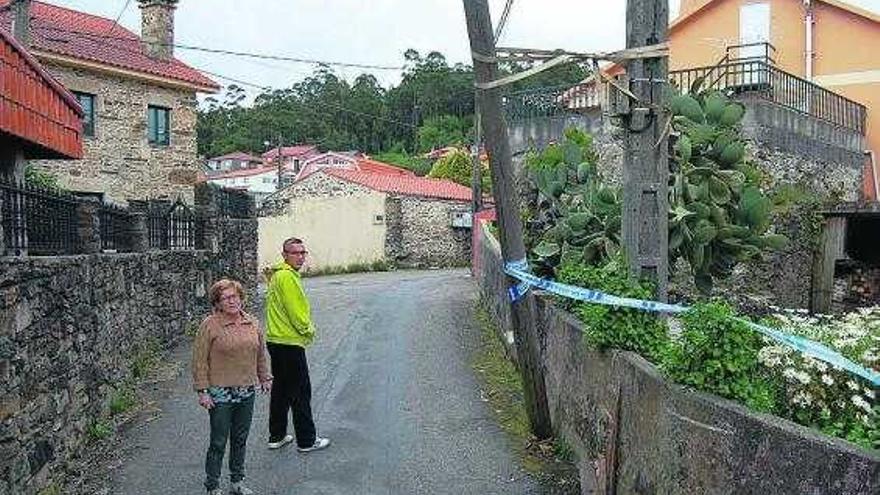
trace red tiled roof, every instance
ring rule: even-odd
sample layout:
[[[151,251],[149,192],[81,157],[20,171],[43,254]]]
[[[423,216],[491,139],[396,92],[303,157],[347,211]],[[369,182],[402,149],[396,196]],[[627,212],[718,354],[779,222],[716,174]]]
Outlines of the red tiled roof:
[[[408,176],[416,176],[412,171],[382,162],[377,161],[370,159],[362,159],[357,162],[357,166],[360,171],[366,172]]]
[[[243,152],[238,151],[207,159],[210,161],[232,160],[251,161],[261,162],[262,158]]]
[[[30,53],[9,34],[0,28],[0,134],[6,133],[21,138],[26,158],[82,158],[82,109],[74,96],[51,76]]]
[[[219,85],[196,70],[176,59],[160,60],[149,57],[143,50],[140,38],[132,32],[108,19],[43,2],[33,1],[31,8],[31,49],[102,64],[174,80],[196,86],[211,92],[219,90]],[[13,15],[11,9],[3,9],[12,0],[0,0],[0,28],[9,29]]]
[[[227,178],[242,177],[257,175],[272,171],[277,171],[277,167],[273,165],[243,169],[229,171],[208,175],[206,179],[211,180]]]
[[[367,172],[333,168],[324,168],[319,171],[334,177],[361,185],[377,191],[412,196],[426,197],[462,201],[471,201],[471,190],[452,181],[419,177],[414,175],[410,176]]]
[[[282,147],[281,152],[282,157],[296,157],[304,155],[317,150],[316,145],[298,145],[294,146]],[[276,157],[278,153],[277,147],[262,154],[262,158],[269,159]]]

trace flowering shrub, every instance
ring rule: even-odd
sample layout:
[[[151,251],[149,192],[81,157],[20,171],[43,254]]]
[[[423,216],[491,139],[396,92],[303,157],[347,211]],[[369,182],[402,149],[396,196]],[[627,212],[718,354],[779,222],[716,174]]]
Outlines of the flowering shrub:
[[[762,364],[782,377],[784,400],[780,407],[780,414],[801,424],[819,429],[831,435],[840,437],[869,448],[880,449],[880,404],[877,400],[878,389],[868,382],[802,354],[784,345],[771,342],[759,352],[759,359]],[[826,344],[853,361],[869,368],[880,369],[880,307],[861,309],[843,316],[808,316],[805,311],[785,310],[773,316],[771,323],[789,332]]]

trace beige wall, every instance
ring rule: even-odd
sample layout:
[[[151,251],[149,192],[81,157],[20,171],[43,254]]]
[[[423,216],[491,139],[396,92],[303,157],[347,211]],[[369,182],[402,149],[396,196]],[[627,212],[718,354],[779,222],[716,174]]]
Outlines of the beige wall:
[[[306,270],[345,266],[355,263],[367,263],[384,259],[386,233],[385,216],[386,195],[377,191],[356,196],[341,196],[317,198],[293,198],[280,216],[259,217],[258,242],[258,262],[261,269],[280,261],[280,247],[284,239],[294,236],[304,239],[310,253]],[[376,216],[381,216],[383,220],[377,221]]]

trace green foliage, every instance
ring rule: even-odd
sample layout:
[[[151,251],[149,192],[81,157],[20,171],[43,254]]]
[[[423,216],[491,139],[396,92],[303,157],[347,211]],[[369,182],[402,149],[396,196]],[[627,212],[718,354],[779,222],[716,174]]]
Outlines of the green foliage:
[[[58,191],[65,190],[59,184],[56,176],[41,169],[37,168],[32,165],[26,165],[24,172],[25,183],[31,186],[46,189]]]
[[[412,156],[404,151],[399,152],[391,151],[374,154],[372,158],[378,161],[398,166],[411,171],[419,176],[424,176],[428,174],[432,168],[432,164],[429,160],[416,156]]]
[[[428,176],[432,178],[447,179],[467,187],[471,187],[473,162],[472,158],[468,153],[463,150],[456,150],[437,160],[434,164]],[[488,163],[482,162],[482,174],[481,178],[482,190],[487,192],[491,191],[491,182],[489,172]]]
[[[324,268],[306,271],[303,276],[308,277],[312,277],[352,273],[359,273],[381,271],[388,271],[394,269],[394,265],[384,259],[380,259],[372,262],[358,262],[345,265],[324,267]]]
[[[585,340],[589,346],[602,350],[612,348],[634,351],[655,363],[667,341],[665,324],[652,313],[638,310],[582,302],[574,304],[574,312],[584,324]],[[580,262],[566,261],[559,267],[557,279],[563,283],[592,289],[619,296],[643,299],[653,299],[654,287],[649,281],[633,281],[628,275],[625,260],[620,256],[600,266],[589,265]]]
[[[727,277],[738,263],[760,256],[762,252],[782,247],[788,240],[783,236],[767,233],[773,209],[771,201],[760,188],[762,178],[755,168],[745,163],[745,146],[739,135],[738,125],[744,114],[744,106],[717,92],[704,92],[699,94],[675,95],[669,100],[673,116],[672,126],[677,136],[671,157],[669,187],[669,243],[670,267],[679,257],[688,260],[697,288],[707,294],[712,287],[715,279]]]
[[[539,153],[531,153],[526,162],[531,177],[538,191],[535,201],[527,213],[528,244],[539,272],[543,275],[552,276],[556,267],[565,258],[587,263],[596,263],[618,254],[620,249],[620,230],[621,210],[619,190],[602,185],[597,179],[595,171],[596,155],[593,149],[591,136],[576,129],[567,129],[563,142],[550,145]]]
[[[762,345],[762,338],[741,321],[734,320],[732,309],[720,302],[698,303],[682,316],[683,332],[671,340],[662,354],[660,366],[667,376],[676,382],[741,402],[758,411],[771,412],[777,408],[778,385],[766,376],[758,358]]]
[[[137,404],[136,395],[133,385],[128,384],[124,384],[120,387],[114,389],[110,396],[108,406],[111,414],[116,415],[128,411]]]
[[[132,356],[130,367],[133,379],[141,379],[146,377],[159,363],[161,352],[161,346],[158,340],[154,338],[150,338],[141,342],[135,350]]]
[[[109,420],[103,419],[98,419],[89,425],[87,432],[90,439],[94,441],[99,441],[109,437],[115,432],[115,426]]]
[[[425,123],[418,129],[417,133],[419,146],[419,151],[423,153],[431,150],[448,146],[462,146],[468,141],[468,137],[472,132],[472,119],[464,117],[460,118],[453,115],[441,115],[427,119]]]
[[[63,495],[62,488],[57,482],[53,482],[40,490],[37,494],[40,495]]]

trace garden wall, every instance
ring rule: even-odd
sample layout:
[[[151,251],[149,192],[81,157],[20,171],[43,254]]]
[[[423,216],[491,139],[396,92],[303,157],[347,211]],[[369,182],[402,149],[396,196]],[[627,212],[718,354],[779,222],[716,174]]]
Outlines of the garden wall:
[[[548,298],[538,295],[540,354],[554,429],[576,453],[582,493],[661,494],[837,494],[864,495],[880,493],[880,455],[773,416],[756,413],[730,401],[668,383],[651,364],[632,352],[596,352],[583,345],[581,323],[553,306]],[[510,331],[509,306],[506,297],[507,282],[502,274],[500,249],[484,225],[475,225],[479,230],[480,265],[476,276],[481,292],[503,335]]]

